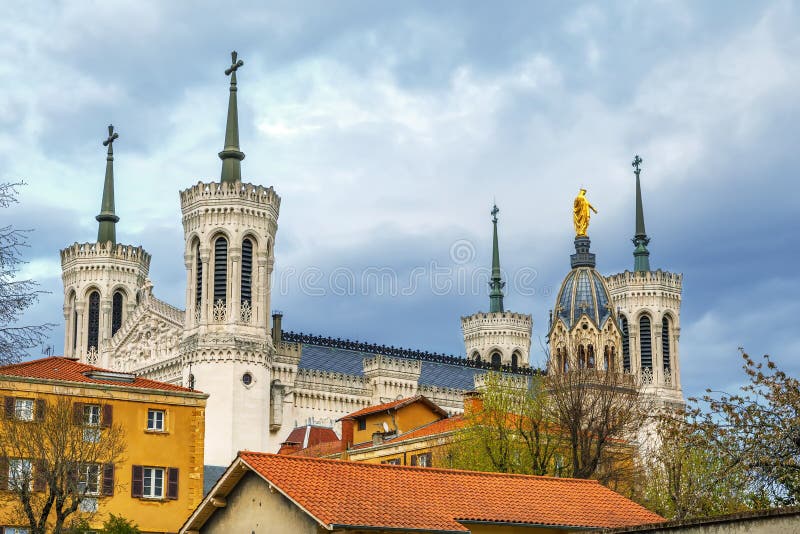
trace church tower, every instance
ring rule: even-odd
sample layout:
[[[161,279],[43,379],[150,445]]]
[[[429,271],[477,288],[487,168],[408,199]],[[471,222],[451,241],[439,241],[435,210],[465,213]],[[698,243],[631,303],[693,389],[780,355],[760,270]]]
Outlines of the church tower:
[[[272,189],[241,182],[241,162],[245,156],[239,146],[237,95],[237,71],[244,64],[233,51],[231,66],[224,71],[230,78],[229,99],[224,149],[218,154],[223,163],[220,182],[200,183],[179,192],[185,240],[184,256],[187,278],[185,325],[179,352],[184,363],[185,383],[210,394],[206,412],[205,464],[228,465],[239,449],[268,450],[271,367],[275,349],[268,329],[274,244],[281,198]]]
[[[640,177],[642,159],[637,154],[632,163],[636,180],[634,252],[634,270],[608,276],[607,281],[613,304],[618,313],[622,339],[622,364],[625,370],[639,376],[645,391],[664,404],[678,406],[684,404],[680,381],[679,342],[682,275],[659,270],[651,271],[648,246],[650,239],[646,233],[641,190]]]
[[[110,340],[134,308],[139,298],[139,292],[146,283],[151,257],[142,247],[118,244],[116,240],[116,224],[119,220],[114,206],[113,142],[119,137],[111,124],[108,128],[109,136],[102,144],[108,147],[101,211],[97,216],[98,226],[97,242],[91,243],[76,243],[61,250],[62,279],[64,287],[64,304],[63,308],[66,325],[64,347],[64,355],[94,365],[110,367],[107,349]]]
[[[609,292],[604,279],[595,269],[596,261],[595,254],[590,252],[590,239],[586,233],[588,225],[588,210],[591,206],[585,198],[583,189],[575,202],[575,212],[579,212],[579,203],[585,203],[585,220],[580,226],[576,217],[576,236],[574,242],[576,252],[570,256],[571,269],[563,281],[557,296],[555,308],[551,313],[550,326],[548,337],[550,352],[547,372],[564,372],[572,368],[579,368],[609,370],[619,369],[622,363],[619,352],[622,344],[622,338],[611,303]]]
[[[488,362],[497,368],[504,365],[513,368],[529,366],[529,358],[532,328],[532,316],[528,315],[505,311],[503,301],[503,289],[505,285],[501,277],[497,226],[499,209],[495,205],[491,211],[493,226],[493,245],[491,278],[489,283],[490,291],[489,313],[479,312],[470,316],[461,318],[462,329],[467,358],[473,360]]]

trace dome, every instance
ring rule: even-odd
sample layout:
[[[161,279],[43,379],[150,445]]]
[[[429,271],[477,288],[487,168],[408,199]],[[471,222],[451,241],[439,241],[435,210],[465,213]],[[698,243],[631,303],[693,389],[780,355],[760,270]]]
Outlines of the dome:
[[[602,277],[593,267],[584,266],[572,269],[563,282],[557,298],[555,314],[556,318],[560,318],[570,330],[584,313],[601,329],[612,315],[611,300],[607,288]]]

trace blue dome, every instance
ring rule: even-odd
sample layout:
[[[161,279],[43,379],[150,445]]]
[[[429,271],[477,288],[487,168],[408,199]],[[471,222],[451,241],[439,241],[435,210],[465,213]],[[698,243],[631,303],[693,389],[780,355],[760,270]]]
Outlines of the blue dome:
[[[580,267],[572,269],[563,282],[557,298],[557,303],[555,313],[556,317],[564,321],[568,329],[572,328],[582,315],[586,314],[595,324],[598,328],[602,329],[608,319],[612,316],[611,301],[607,288],[600,274],[593,267]]]

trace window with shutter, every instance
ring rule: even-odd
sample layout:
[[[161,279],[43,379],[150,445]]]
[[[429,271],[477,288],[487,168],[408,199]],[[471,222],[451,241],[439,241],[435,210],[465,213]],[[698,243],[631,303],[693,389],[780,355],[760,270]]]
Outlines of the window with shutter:
[[[110,427],[113,423],[113,406],[109,404],[105,404],[107,405],[103,405],[102,426],[105,427]]]
[[[42,421],[44,420],[46,405],[46,401],[43,399],[37,399],[36,402],[35,413],[35,417],[37,421]]]
[[[73,403],[73,423],[76,425],[84,425],[84,403]]]
[[[143,467],[139,465],[133,465],[132,468],[132,476],[131,493],[132,497],[137,498],[141,498],[143,495]]]
[[[7,419],[13,419],[15,411],[15,397],[4,397],[5,417]]]
[[[107,496],[114,496],[114,481],[115,467],[113,463],[107,463],[103,465],[102,482],[102,495]]]
[[[47,464],[46,460],[37,460],[35,463],[34,472],[34,476],[33,487],[34,491],[39,492],[44,492],[47,486]]]
[[[167,498],[170,499],[178,499],[179,468],[169,468],[168,471]]]

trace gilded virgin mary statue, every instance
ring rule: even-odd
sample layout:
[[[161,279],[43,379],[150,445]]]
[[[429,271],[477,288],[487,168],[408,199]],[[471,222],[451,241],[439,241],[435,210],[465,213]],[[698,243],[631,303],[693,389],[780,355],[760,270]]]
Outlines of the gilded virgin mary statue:
[[[590,210],[596,214],[597,210],[589,203],[585,196],[586,192],[586,189],[582,188],[574,201],[573,212],[573,220],[577,237],[585,236],[589,225],[590,215]]]

